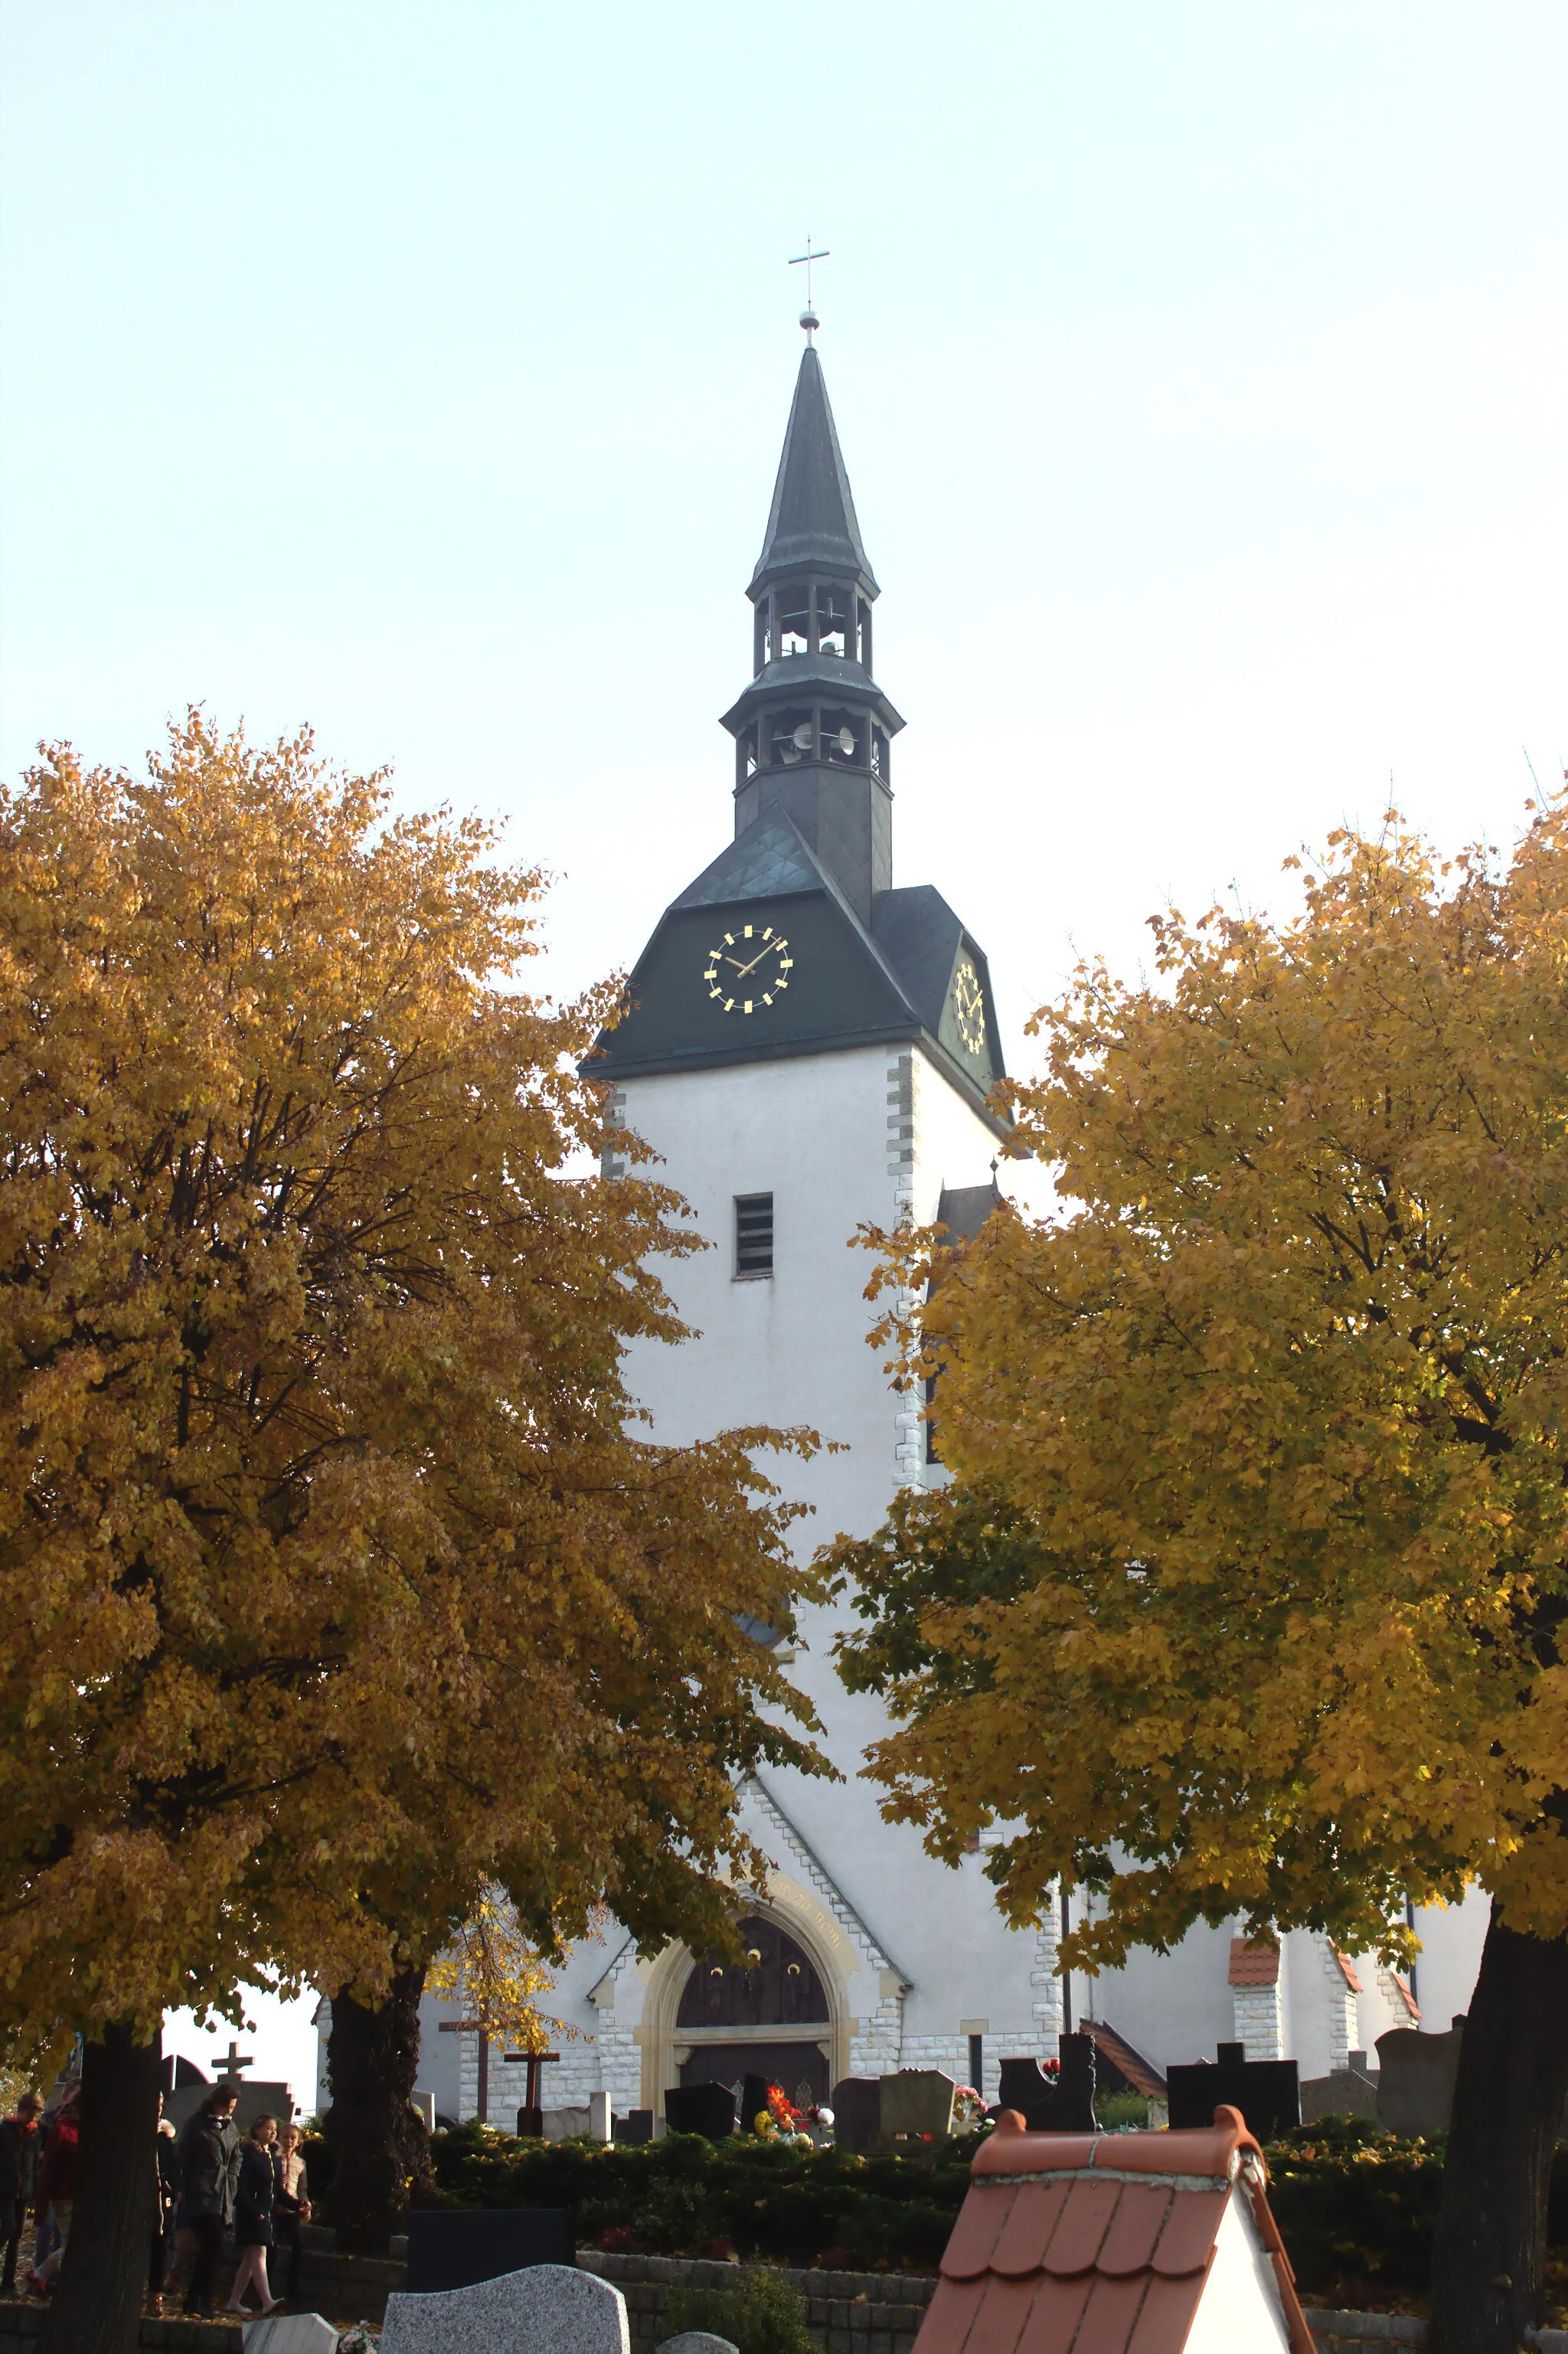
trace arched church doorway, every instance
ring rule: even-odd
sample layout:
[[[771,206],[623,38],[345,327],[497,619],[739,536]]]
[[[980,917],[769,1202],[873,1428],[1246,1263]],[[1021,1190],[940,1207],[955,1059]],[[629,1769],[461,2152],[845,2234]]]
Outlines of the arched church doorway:
[[[745,1958],[737,1964],[712,1952],[695,1959],[680,1998],[674,2035],[685,2052],[679,2067],[682,2084],[714,2082],[739,2086],[747,2075],[760,2075],[779,2084],[798,2106],[825,2102],[829,2094],[832,2027],[828,1998],[817,1968],[802,1946],[774,1922],[755,1914],[737,1925]]]

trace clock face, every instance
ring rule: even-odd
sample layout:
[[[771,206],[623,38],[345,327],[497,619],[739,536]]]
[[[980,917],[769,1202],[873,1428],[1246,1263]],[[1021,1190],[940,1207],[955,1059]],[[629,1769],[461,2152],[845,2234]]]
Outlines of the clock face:
[[[705,953],[703,974],[708,996],[726,1014],[737,1012],[748,1016],[774,1004],[779,995],[788,989],[794,962],[787,938],[773,927],[747,924],[735,930],[725,930],[716,945]]]
[[[986,1045],[986,1027],[983,991],[973,964],[966,955],[958,965],[953,985],[953,1002],[956,1024],[960,1042],[968,1054],[978,1056],[984,1053]]]

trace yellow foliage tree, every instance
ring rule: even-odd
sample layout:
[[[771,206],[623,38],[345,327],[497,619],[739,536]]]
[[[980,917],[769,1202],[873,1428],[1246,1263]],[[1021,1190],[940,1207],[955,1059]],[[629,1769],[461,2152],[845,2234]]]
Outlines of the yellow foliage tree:
[[[1058,1876],[1102,1893],[1069,1955],[1088,1967],[1240,1914],[1259,1933],[1306,1925],[1394,1957],[1405,1950],[1404,1901],[1454,1900],[1472,1879],[1491,1892],[1494,1915],[1462,2052],[1434,2308],[1449,2346],[1502,2351],[1539,2316],[1547,2173],[1568,2081],[1568,825],[1562,802],[1537,812],[1506,866],[1478,853],[1448,868],[1391,820],[1383,839],[1336,835],[1294,922],[1222,914],[1155,923],[1160,981],[1133,990],[1086,968],[1067,1000],[1038,1017],[1045,1075],[1014,1090],[1018,1149],[1057,1165],[1061,1214],[1038,1225],[1004,1211],[956,1258],[922,1235],[885,1237],[885,1280],[924,1304],[889,1322],[905,1377],[942,1364],[936,1413],[948,1489],[903,1501],[874,1540],[837,1550],[869,1624],[844,1649],[849,1681],[887,1692],[902,1723],[874,1758],[895,1818],[918,1821],[948,1860],[986,1823],[1005,1827],[988,1867],[1013,1919],[1036,1918]]]
[[[60,2291],[81,2349],[130,2343],[109,2253],[139,2228],[159,2015],[271,1969],[374,2000],[418,1975],[487,1882],[503,1883],[541,1945],[586,1923],[601,1900],[646,1935],[720,1918],[715,1870],[755,1862],[735,1823],[734,1776],[766,1755],[812,1762],[786,1721],[807,1713],[740,1621],[790,1622],[788,1518],[753,1458],[774,1435],[747,1429],[681,1450],[640,1437],[620,1370],[629,1341],[681,1335],[649,1260],[697,1246],[674,1197],[648,1183],[575,1173],[602,1140],[603,1099],[576,1074],[611,1002],[607,990],[562,1008],[515,985],[534,942],[537,876],[495,864],[486,828],[441,816],[389,821],[382,781],[327,773],[305,737],[258,752],[193,714],[140,783],[50,750],[0,815],[0,2027],[46,2036],[63,2020],[88,2036],[79,2220]]]

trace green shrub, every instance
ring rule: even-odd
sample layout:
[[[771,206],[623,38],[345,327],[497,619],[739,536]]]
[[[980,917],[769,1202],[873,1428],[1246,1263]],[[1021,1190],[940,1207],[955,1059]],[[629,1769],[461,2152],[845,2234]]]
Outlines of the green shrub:
[[[1134,2091],[1096,2095],[1094,2113],[1100,2126],[1107,2131],[1128,2127],[1145,2130],[1149,2123],[1149,2102],[1147,2097]]]
[[[808,2330],[805,2302],[781,2272],[768,2265],[751,2264],[740,2269],[735,2286],[719,2289],[672,2288],[668,2291],[663,2335],[665,2338],[691,2329],[707,2331],[734,2342],[740,2354],[820,2354]]]

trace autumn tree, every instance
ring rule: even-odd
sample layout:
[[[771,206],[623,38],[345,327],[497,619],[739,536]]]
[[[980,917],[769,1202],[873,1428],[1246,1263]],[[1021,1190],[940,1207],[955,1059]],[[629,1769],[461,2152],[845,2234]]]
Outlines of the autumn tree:
[[[649,1261],[697,1246],[675,1198],[645,1182],[578,1174],[601,1140],[602,1101],[576,1074],[610,1002],[605,991],[562,1008],[518,986],[535,943],[535,875],[498,864],[485,827],[440,815],[390,822],[383,781],[328,773],[305,736],[260,752],[192,715],[139,782],[54,750],[0,806],[0,2028],[41,2041],[76,2028],[87,2037],[81,2184],[55,2320],[78,2354],[132,2346],[145,2246],[160,2013],[224,2000],[264,1971],[349,1991],[374,2018],[497,1882],[543,1950],[609,1903],[639,1935],[718,1916],[717,1871],[756,1863],[736,1824],[734,1778],[763,1757],[813,1762],[787,1721],[805,1712],[741,1622],[790,1623],[788,1518],[754,1459],[771,1434],[741,1430],[685,1449],[656,1446],[638,1426],[620,1371],[629,1341],[681,1335]]]
[[[1465,2036],[1436,2251],[1434,2314],[1446,2348],[1504,2354],[1540,2317],[1548,2168],[1568,2081],[1568,820],[1561,802],[1537,812],[1508,863],[1478,853],[1448,867],[1392,820],[1383,839],[1336,835],[1291,922],[1226,914],[1155,923],[1159,979],[1133,989],[1092,968],[1038,1022],[1044,1076],[1014,1090],[1018,1148],[1056,1165],[1061,1211],[1040,1224],[1003,1210],[968,1250],[933,1256],[931,1236],[883,1237],[904,1373],[941,1362],[936,1418],[948,1489],[903,1500],[875,1538],[838,1550],[868,1624],[844,1648],[849,1681],[886,1693],[900,1723],[874,1756],[893,1818],[926,1824],[932,1850],[951,1861],[983,1825],[1002,1828],[988,1868],[1012,1919],[1035,1919],[1058,1877],[1102,1897],[1065,1950],[1089,1969],[1241,1914],[1256,1935],[1305,1926],[1395,1960],[1408,1952],[1404,1903],[1452,1902],[1474,1881],[1491,1893],[1492,1919]]]

